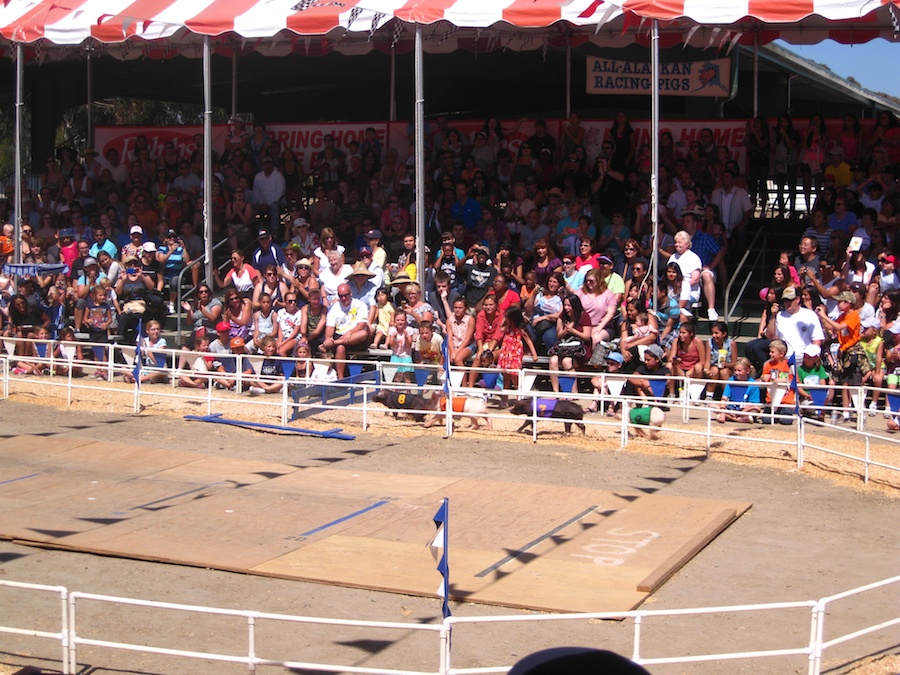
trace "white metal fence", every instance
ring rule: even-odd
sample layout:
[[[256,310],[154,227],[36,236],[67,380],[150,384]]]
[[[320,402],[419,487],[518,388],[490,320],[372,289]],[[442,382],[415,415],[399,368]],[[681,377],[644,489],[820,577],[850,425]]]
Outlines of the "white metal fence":
[[[143,373],[158,374],[165,384],[147,384],[127,389],[112,384],[115,377],[133,371],[136,347],[75,342],[44,345],[43,354],[26,357],[14,355],[19,344],[39,342],[4,338],[0,362],[3,398],[8,397],[12,388],[36,382],[65,389],[67,403],[100,388],[133,395],[133,412],[139,412],[142,398],[159,397],[203,402],[208,415],[225,410],[239,401],[242,407],[268,408],[285,425],[295,419],[329,411],[355,412],[360,415],[362,429],[367,430],[374,414],[377,418],[392,411],[373,403],[370,396],[381,387],[406,391],[416,389],[434,394],[444,391],[442,367],[415,365],[411,383],[393,383],[399,364],[382,361],[353,360],[346,363],[349,376],[338,382],[330,369],[334,361],[312,360],[311,376],[298,376],[295,359],[275,359],[293,372],[278,393],[250,398],[236,396],[252,380],[278,380],[244,373],[248,365],[257,373],[264,357],[256,355],[218,355],[229,363],[230,372],[223,374],[209,370],[203,363],[212,354],[179,350],[155,350],[143,367]],[[686,379],[676,380],[678,394],[672,397],[665,392],[672,377],[650,378],[656,400],[670,410],[668,430],[681,436],[702,438],[709,457],[715,442],[727,443],[738,438],[781,447],[794,454],[799,469],[803,467],[808,451],[817,451],[861,465],[860,476],[867,483],[874,466],[892,474],[900,467],[873,456],[873,449],[897,447],[898,439],[871,427],[871,415],[866,406],[866,396],[878,391],[890,414],[900,414],[900,393],[896,390],[832,386],[835,402],[846,388],[853,405],[846,407],[823,404],[828,387],[804,386],[814,397],[804,412],[825,411],[856,416],[855,426],[830,424],[826,414],[820,418],[793,415],[793,406],[754,416],[762,425],[744,426],[737,437],[731,425],[712,422],[721,411],[718,403],[702,398],[704,389],[722,382]],[[646,403],[646,399],[625,396],[622,389],[628,376],[571,371],[558,373],[560,393],[534,390],[537,379],[551,374],[547,370],[526,368],[518,372],[516,389],[469,388],[461,386],[465,374],[473,369],[453,367],[446,388],[454,396],[531,398],[531,415],[516,419],[532,421],[532,438],[536,443],[539,429],[565,421],[540,415],[537,398],[577,399],[584,402],[595,402],[602,412],[610,404],[621,406],[620,418],[587,415],[582,422],[590,427],[607,428],[619,437],[620,449],[629,445],[628,407]],[[199,389],[177,386],[185,374],[211,382],[226,376],[236,381],[235,392],[222,391],[210,385]],[[44,377],[13,374],[11,364],[25,359],[59,375]],[[756,383],[778,409],[787,387],[774,383]],[[441,412],[446,436],[453,435],[453,420],[477,416],[473,413],[451,411]],[[600,378],[601,394],[578,393],[577,381]],[[821,431],[828,429],[846,436],[837,451]],[[480,375],[490,387],[498,381],[498,370],[479,370]],[[511,419],[508,413],[492,408],[485,415],[491,419]],[[780,426],[781,434],[761,433],[781,420],[793,426]],[[85,373],[92,370],[102,379],[75,376],[80,368]],[[409,410],[405,412],[435,413],[434,409]],[[686,424],[674,427],[672,414]],[[858,450],[845,441],[858,440]]]
[[[20,583],[0,580],[0,591],[15,589],[58,595],[62,608],[58,631],[0,625],[0,632],[58,642],[62,651],[62,673],[77,673],[80,646],[161,655],[188,660],[242,664],[253,674],[260,665],[377,675],[476,675],[507,672],[512,663],[475,667],[456,667],[453,650],[464,653],[467,639],[466,626],[601,620],[628,620],[632,623],[630,658],[643,665],[678,664],[764,659],[778,657],[800,657],[806,661],[809,675],[820,675],[827,650],[873,635],[872,641],[845,659],[854,661],[884,650],[897,649],[900,609],[895,598],[900,575],[816,600],[661,610],[544,615],[513,615],[470,617],[450,617],[439,623],[365,621],[290,615],[161,602],[70,591],[62,587]],[[370,639],[418,633],[433,641],[434,670],[414,670],[400,663],[382,667],[359,666],[352,663],[325,663],[294,658],[302,641],[293,636],[283,644],[259,648],[260,633],[270,622],[295,624],[300,627],[331,626],[331,640],[338,644],[341,629],[364,630]],[[139,625],[140,643],[106,636],[88,607],[93,603],[109,608],[147,608],[190,614],[198,621],[201,615],[224,617],[240,622],[247,637],[243,649],[233,640],[226,651],[176,648],[153,643],[167,638],[149,631],[143,616],[135,609],[135,615],[116,621]],[[677,624],[681,617],[708,616],[720,621],[732,614],[758,614],[781,643],[786,635],[808,636],[789,647],[769,643],[760,648],[735,651],[647,656],[659,648],[643,629],[663,619],[668,643],[683,645],[695,628]],[[887,619],[855,626],[848,632],[828,637],[828,625],[848,623],[838,602],[853,598],[871,608],[887,607]],[[604,637],[597,631],[597,648],[608,648]],[[35,623],[46,618],[30,613],[26,617]],[[763,642],[776,637],[744,636]],[[1,621],[6,624],[14,613],[8,613]],[[559,645],[531,645],[536,649]],[[91,650],[97,659],[98,649]]]

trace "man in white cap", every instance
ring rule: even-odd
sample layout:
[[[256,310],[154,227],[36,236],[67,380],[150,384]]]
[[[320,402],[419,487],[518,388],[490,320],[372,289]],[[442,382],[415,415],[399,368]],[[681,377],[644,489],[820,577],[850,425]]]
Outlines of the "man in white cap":
[[[783,290],[781,297],[781,303],[775,303],[770,314],[771,317],[766,328],[766,336],[769,340],[780,339],[784,341],[788,347],[787,357],[802,354],[807,346],[811,344],[822,345],[825,337],[821,322],[815,312],[802,306],[800,295],[794,286],[789,286]]]

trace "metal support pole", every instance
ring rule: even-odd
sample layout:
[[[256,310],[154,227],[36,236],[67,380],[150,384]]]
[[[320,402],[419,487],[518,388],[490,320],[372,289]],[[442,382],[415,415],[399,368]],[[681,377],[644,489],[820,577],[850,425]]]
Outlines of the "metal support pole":
[[[659,58],[659,33],[658,22],[655,18],[652,23],[651,36],[651,131],[651,186],[650,217],[653,234],[653,312],[657,310],[657,296],[659,273],[659,238],[658,215],[659,183]]]
[[[93,79],[93,64],[92,57],[93,49],[90,45],[87,47],[86,68],[87,97],[86,104],[87,128],[87,138],[86,143],[88,147],[93,147],[94,143],[94,128],[93,105],[94,92]]]
[[[211,80],[211,60],[210,37],[205,35],[203,43],[203,77],[204,109],[203,168],[204,198],[203,214],[205,253],[205,269],[206,283],[212,286],[214,282],[213,275],[213,243],[212,220],[212,182],[213,178],[212,163],[212,103]]]
[[[392,47],[391,52],[390,70],[389,101],[389,120],[393,122],[397,120],[396,99],[396,52],[394,47]]]
[[[16,46],[16,79],[15,102],[15,174],[14,211],[15,215],[14,230],[14,262],[22,263],[21,232],[23,157],[24,87],[24,50],[23,45],[20,41]]]
[[[753,96],[753,116],[756,117],[759,115],[759,57],[758,33],[754,33],[753,53],[754,73]]]
[[[417,281],[421,284],[424,278],[426,265],[425,250],[425,208],[424,204],[425,188],[425,155],[424,84],[423,43],[422,28],[421,24],[416,24],[415,44],[415,172],[416,188],[415,192],[416,206],[416,259]]]
[[[231,71],[231,113],[232,117],[238,114],[238,87],[237,83],[238,69],[238,62],[237,47],[233,45]]]

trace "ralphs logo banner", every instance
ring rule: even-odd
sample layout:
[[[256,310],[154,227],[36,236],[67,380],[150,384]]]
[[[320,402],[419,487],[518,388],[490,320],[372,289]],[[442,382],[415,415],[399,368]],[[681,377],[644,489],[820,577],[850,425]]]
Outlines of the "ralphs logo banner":
[[[660,64],[659,83],[659,95],[720,97],[728,95],[730,88],[731,63],[729,58],[699,61],[685,61]],[[593,94],[651,94],[652,71],[649,63],[629,61],[622,61],[588,56],[587,61],[587,73],[586,92]]]

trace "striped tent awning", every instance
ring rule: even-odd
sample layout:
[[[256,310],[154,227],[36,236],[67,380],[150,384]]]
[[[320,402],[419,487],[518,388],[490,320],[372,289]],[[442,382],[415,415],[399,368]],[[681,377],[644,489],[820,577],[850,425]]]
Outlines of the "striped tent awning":
[[[398,25],[423,24],[436,26],[432,40],[446,42],[454,30],[452,45],[462,47],[482,35],[483,29],[543,32],[546,37],[562,33],[576,41],[591,40],[613,46],[634,42],[648,27],[648,19],[660,19],[664,43],[672,44],[685,39],[688,32],[700,41],[710,31],[729,31],[739,43],[766,43],[779,38],[795,43],[814,43],[830,37],[842,42],[863,42],[879,37],[896,38],[899,0],[736,0],[536,0],[142,0],[3,0],[0,10],[0,38],[8,43],[37,43],[45,45],[78,46],[86,42],[109,46],[140,41],[187,45],[204,36],[220,38],[264,52],[262,42],[296,46],[298,38],[306,37],[305,51],[310,52],[309,38],[321,35],[343,40],[351,32],[371,41],[376,32],[395,43],[401,38]]]

